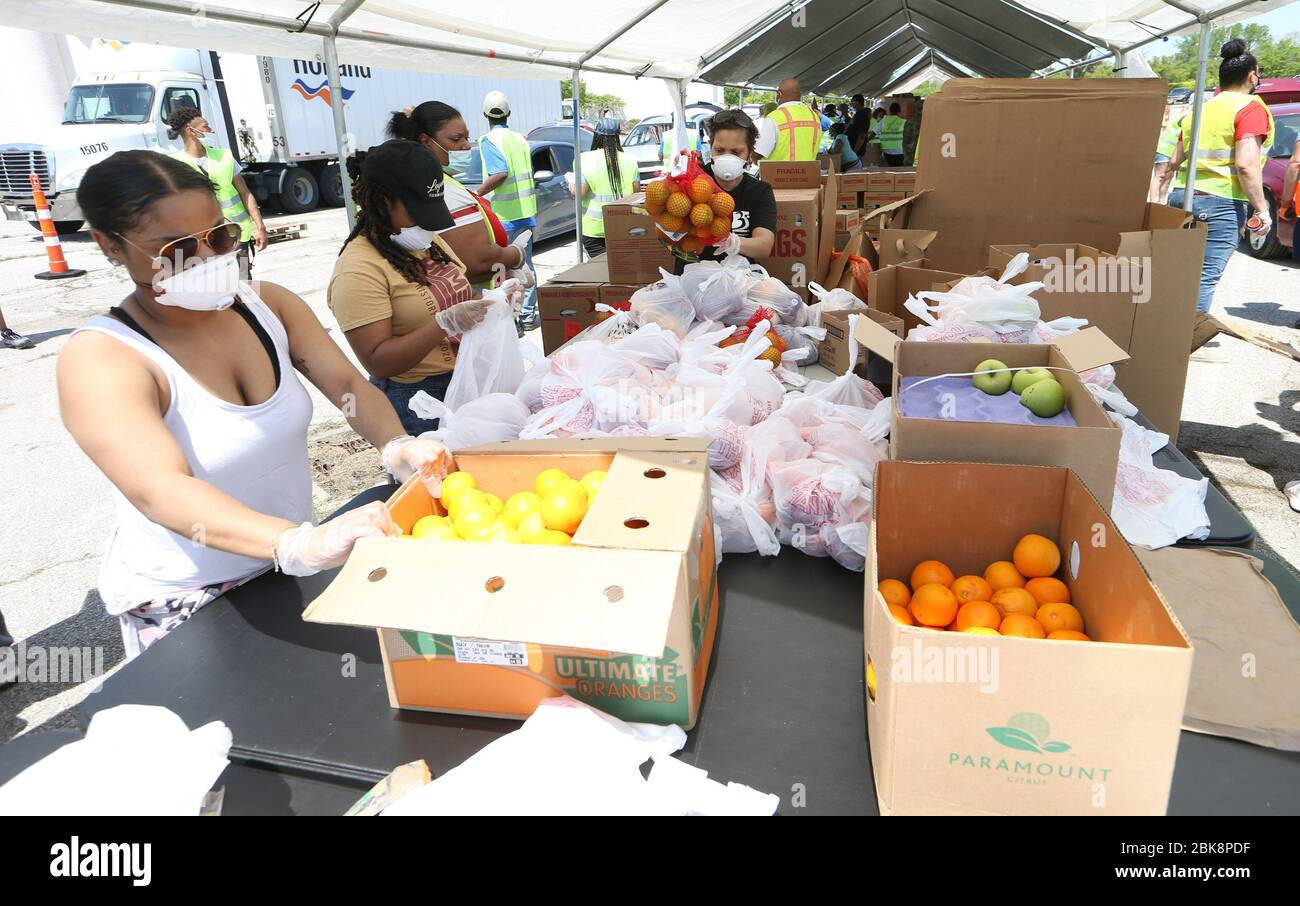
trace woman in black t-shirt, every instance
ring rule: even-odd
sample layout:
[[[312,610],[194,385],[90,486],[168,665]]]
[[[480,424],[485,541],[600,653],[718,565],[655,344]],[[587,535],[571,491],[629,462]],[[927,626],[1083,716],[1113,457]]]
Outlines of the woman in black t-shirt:
[[[715,114],[705,125],[710,139],[711,157],[705,168],[721,188],[732,196],[736,206],[732,216],[732,233],[718,243],[705,249],[701,254],[701,260],[719,260],[729,253],[737,253],[751,260],[770,257],[774,245],[776,224],[776,204],[772,188],[769,184],[744,171],[754,151],[758,130],[749,116],[739,109],[729,109]],[[676,269],[679,274],[685,262],[677,258]]]

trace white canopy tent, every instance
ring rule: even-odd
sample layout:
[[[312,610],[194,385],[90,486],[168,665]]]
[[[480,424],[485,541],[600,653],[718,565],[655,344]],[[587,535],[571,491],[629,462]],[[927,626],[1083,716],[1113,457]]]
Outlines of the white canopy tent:
[[[874,88],[896,87],[916,75],[918,62],[945,75],[1039,76],[1122,53],[1200,27],[1202,61],[1197,85],[1204,87],[1210,23],[1235,21],[1287,5],[1293,0],[875,0],[713,0],[707,3],[672,0],[475,0],[467,5],[420,0],[215,0],[24,0],[6,7],[6,24],[38,31],[65,30],[79,34],[246,53],[322,59],[335,96],[339,96],[338,63],[540,79],[569,75],[577,93],[582,70],[664,79],[672,89],[679,130],[684,124],[684,90],[691,79],[748,87],[768,86],[786,76],[800,76],[805,91],[841,93],[852,84]],[[345,112],[341,104],[333,109],[340,153],[347,153]],[[354,217],[345,167],[341,167],[350,220]],[[1197,91],[1192,134],[1199,125],[1202,92]],[[579,149],[579,105],[575,103],[575,152]],[[579,256],[581,260],[580,210],[576,201]],[[575,176],[580,177],[580,155],[575,153]]]

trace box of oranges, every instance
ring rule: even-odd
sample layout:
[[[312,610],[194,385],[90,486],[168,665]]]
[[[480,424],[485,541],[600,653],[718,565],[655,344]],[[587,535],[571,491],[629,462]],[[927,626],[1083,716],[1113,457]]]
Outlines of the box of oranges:
[[[362,539],[329,587],[303,613],[308,621],[377,628],[392,707],[525,719],[541,699],[565,693],[628,721],[694,726],[718,622],[718,596],[708,476],[708,438],[614,438],[508,442],[459,451],[438,499],[417,479],[408,480],[387,503],[394,521],[405,537]]]
[[[884,462],[877,467],[864,607],[867,726],[876,791],[882,814],[1162,814],[1166,810],[1193,656],[1190,639],[1100,504],[1075,473],[1063,468],[962,463]]]

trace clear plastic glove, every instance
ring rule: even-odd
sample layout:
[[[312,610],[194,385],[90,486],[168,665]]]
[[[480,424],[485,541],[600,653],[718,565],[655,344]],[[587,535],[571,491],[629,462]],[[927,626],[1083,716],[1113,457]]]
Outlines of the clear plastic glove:
[[[274,543],[275,558],[280,572],[294,576],[307,576],[341,565],[347,558],[358,538],[394,536],[401,533],[382,502],[374,502],[338,516],[318,526],[307,523],[285,530],[278,535]]]
[[[482,298],[485,302],[503,301],[510,306],[513,314],[519,314],[526,298],[526,287],[521,281],[515,278],[511,278],[504,281],[495,288],[483,291]]]
[[[449,337],[459,335],[473,328],[483,320],[491,304],[491,299],[481,299],[473,299],[458,303],[438,312],[435,316],[435,321]]]
[[[1258,236],[1267,236],[1273,224],[1270,212],[1267,210],[1255,211],[1253,216],[1249,219],[1247,224],[1249,231]]]
[[[521,267],[516,269],[511,269],[507,271],[507,279],[518,281],[521,286],[525,291],[534,288],[537,284],[535,271],[526,264]]]
[[[532,239],[533,233],[532,229],[527,229],[517,235],[510,243],[511,246],[519,250],[520,258],[520,268],[525,267],[527,258],[527,251]]]
[[[714,246],[715,255],[719,257],[725,257],[733,255],[738,255],[740,252],[740,237],[734,233],[729,233],[727,236],[719,240]]]
[[[418,475],[432,497],[441,497],[441,481],[452,470],[453,462],[450,451],[440,442],[431,438],[418,438],[408,435],[392,438],[384,447],[382,453],[382,464],[398,483],[403,483],[413,475]]]

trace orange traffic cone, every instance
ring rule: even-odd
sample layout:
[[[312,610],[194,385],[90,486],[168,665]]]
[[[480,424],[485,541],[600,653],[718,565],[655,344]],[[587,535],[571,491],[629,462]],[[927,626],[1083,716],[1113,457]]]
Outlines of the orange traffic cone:
[[[51,270],[35,275],[36,279],[47,280],[81,276],[85,274],[84,270],[70,269],[63,255],[60,241],[53,223],[52,216],[38,176],[35,172],[31,172],[29,177],[33,192],[33,198]]]

